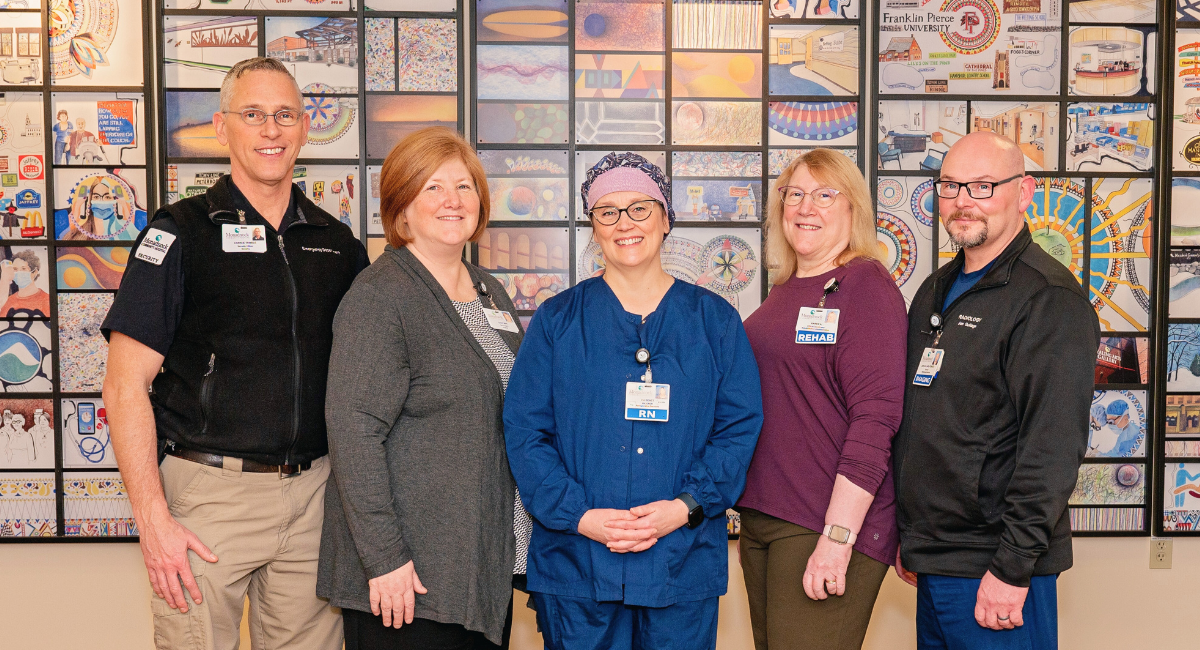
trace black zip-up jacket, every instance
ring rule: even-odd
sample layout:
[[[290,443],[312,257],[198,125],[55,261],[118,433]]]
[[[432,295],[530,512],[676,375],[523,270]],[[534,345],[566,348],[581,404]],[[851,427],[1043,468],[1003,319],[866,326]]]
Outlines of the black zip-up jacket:
[[[303,463],[328,453],[324,412],[327,372],[332,343],[332,322],[338,305],[365,261],[361,243],[354,238],[352,231],[312,203],[293,185],[292,196],[296,219],[279,234],[264,218],[249,210],[240,215],[235,206],[230,176],[224,176],[202,196],[195,196],[160,209],[154,219],[171,216],[179,232],[175,244],[182,252],[184,300],[180,321],[151,394],[159,438],[189,449],[274,464]],[[224,252],[222,246],[222,227],[244,225],[264,227],[266,253]]]
[[[1095,362],[1100,334],[1098,319],[1078,280],[1067,269],[1034,243],[1027,229],[1022,229],[979,282],[943,310],[944,298],[965,263],[963,253],[923,282],[910,307],[904,416],[893,449],[902,563],[908,571],[980,579],[987,571],[1008,584],[1026,587],[1033,575],[1057,574],[1072,566],[1071,532],[1067,506],[1086,447]],[[943,366],[929,387],[911,384],[924,349],[932,346],[936,335],[930,319],[934,313],[941,315],[942,331],[937,347],[944,350]]]

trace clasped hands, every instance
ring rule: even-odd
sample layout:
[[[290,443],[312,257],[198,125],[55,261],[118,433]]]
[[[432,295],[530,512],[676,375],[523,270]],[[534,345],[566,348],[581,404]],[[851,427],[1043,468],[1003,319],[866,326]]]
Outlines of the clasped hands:
[[[625,510],[600,508],[588,510],[578,523],[578,532],[588,538],[605,545],[610,551],[618,553],[639,552],[649,549],[660,539],[686,524],[688,520],[689,508],[682,500],[675,499],[658,501]]]

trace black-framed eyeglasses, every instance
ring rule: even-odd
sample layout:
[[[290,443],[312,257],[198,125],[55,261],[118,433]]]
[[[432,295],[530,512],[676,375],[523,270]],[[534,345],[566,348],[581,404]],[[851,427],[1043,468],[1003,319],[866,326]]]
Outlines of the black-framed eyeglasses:
[[[835,202],[840,191],[832,188],[819,188],[807,193],[798,187],[788,186],[783,186],[778,189],[781,194],[782,200],[785,205],[799,205],[803,200],[805,196],[809,196],[815,206],[822,208],[830,207]]]
[[[661,205],[655,198],[633,202],[625,208],[618,208],[614,206],[604,206],[592,208],[587,212],[590,218],[601,225],[610,226],[618,222],[622,213],[627,214],[632,221],[639,222],[644,221],[653,214],[655,205]]]
[[[970,197],[974,199],[986,199],[992,197],[996,186],[1024,177],[1023,173],[998,181],[973,181],[965,183],[938,180],[933,183],[938,196],[945,199],[953,199],[958,197],[961,188],[965,187]]]
[[[282,109],[274,113],[268,113],[262,109],[254,108],[247,108],[240,111],[222,111],[222,113],[229,114],[238,114],[244,123],[251,126],[259,126],[265,124],[268,117],[272,118],[278,126],[285,127],[293,126],[299,123],[302,113],[299,111],[291,109]]]

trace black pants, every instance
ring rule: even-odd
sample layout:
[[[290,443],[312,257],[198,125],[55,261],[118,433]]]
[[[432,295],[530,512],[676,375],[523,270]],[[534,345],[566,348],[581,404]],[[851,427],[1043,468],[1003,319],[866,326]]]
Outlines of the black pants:
[[[511,602],[504,629],[502,645],[496,645],[488,641],[482,633],[465,629],[462,625],[444,623],[418,618],[398,629],[384,626],[381,617],[370,613],[349,609],[342,609],[346,650],[507,650],[512,626],[512,609]]]

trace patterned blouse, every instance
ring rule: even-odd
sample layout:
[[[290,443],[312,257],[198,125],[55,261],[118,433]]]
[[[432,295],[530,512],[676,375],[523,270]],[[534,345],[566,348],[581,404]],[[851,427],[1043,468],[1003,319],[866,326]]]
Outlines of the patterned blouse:
[[[473,301],[467,302],[452,301],[456,310],[496,368],[502,380],[502,385],[506,390],[514,363],[514,354],[487,321],[480,298],[476,297]],[[516,540],[516,555],[514,567],[514,574],[522,575],[526,574],[528,551],[532,528],[532,522],[521,502],[519,490],[517,490],[514,506],[514,532]]]

